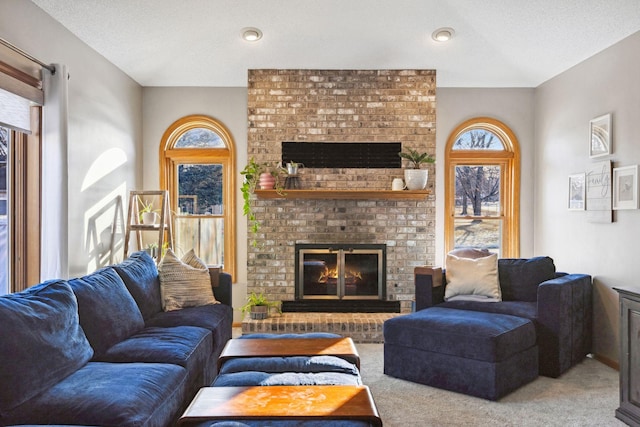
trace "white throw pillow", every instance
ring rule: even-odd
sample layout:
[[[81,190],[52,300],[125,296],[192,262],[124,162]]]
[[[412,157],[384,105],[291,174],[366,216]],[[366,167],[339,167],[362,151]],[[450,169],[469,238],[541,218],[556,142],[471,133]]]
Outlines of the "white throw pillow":
[[[499,284],[498,271],[498,258],[496,253],[489,256],[475,259],[458,257],[448,253],[446,260],[446,275],[447,285],[445,289],[445,300],[462,299],[460,296],[476,296],[473,300],[490,302],[501,301],[501,292]]]
[[[193,249],[186,253],[181,260],[169,249],[158,266],[159,277],[164,311],[170,311],[188,307],[219,303],[214,297],[208,268],[206,264],[194,254]]]

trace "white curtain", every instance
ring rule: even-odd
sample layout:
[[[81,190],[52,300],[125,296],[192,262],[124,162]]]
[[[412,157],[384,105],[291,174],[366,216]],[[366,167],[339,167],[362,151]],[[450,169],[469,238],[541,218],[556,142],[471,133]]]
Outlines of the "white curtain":
[[[42,215],[41,248],[41,281],[59,278],[68,278],[69,273],[68,250],[68,134],[68,72],[66,66],[59,64],[52,64],[55,68],[55,75],[45,68],[43,82],[44,96],[42,140]]]

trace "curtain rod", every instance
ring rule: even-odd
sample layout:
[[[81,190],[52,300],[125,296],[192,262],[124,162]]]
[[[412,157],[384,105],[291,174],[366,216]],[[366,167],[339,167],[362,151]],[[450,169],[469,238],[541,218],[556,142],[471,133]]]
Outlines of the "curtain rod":
[[[53,74],[55,74],[55,67],[51,65],[44,63],[26,52],[0,37],[0,43],[10,49],[26,58],[31,61],[50,71]]]

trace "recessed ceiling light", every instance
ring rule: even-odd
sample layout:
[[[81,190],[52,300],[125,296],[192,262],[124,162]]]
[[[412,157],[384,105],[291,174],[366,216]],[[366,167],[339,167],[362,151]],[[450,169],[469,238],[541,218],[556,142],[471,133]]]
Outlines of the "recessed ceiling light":
[[[241,30],[241,34],[242,38],[246,41],[253,42],[257,41],[261,39],[263,35],[261,31],[257,28],[252,27],[248,27]]]
[[[444,27],[436,30],[432,33],[432,39],[438,42],[445,42],[450,40],[454,36],[455,32],[456,31],[452,28],[448,27]]]

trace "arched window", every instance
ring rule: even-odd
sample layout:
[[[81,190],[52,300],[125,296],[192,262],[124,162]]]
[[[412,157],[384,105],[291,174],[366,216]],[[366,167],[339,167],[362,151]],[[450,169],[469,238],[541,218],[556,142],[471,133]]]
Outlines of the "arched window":
[[[209,265],[220,265],[228,272],[235,276],[235,176],[234,145],[230,132],[219,122],[206,116],[192,115],[178,120],[169,127],[163,135],[160,147],[160,176],[161,188],[169,190],[170,204],[174,220],[174,245],[178,254],[183,253],[193,248],[198,256]]]
[[[482,117],[469,120],[458,126],[449,136],[445,153],[445,252],[458,248],[485,248],[497,253],[499,257],[519,257],[519,207],[520,165],[519,147],[516,137],[509,128],[498,120]]]

